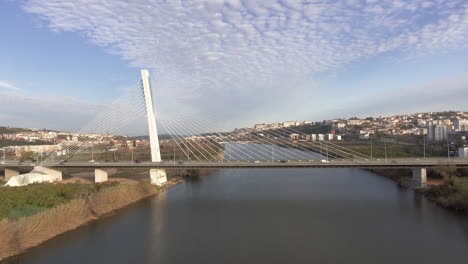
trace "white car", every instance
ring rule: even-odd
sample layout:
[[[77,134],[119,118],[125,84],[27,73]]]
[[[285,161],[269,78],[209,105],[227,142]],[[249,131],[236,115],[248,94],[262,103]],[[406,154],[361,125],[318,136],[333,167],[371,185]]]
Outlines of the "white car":
[[[326,160],[321,160],[322,163],[328,163],[330,161]]]

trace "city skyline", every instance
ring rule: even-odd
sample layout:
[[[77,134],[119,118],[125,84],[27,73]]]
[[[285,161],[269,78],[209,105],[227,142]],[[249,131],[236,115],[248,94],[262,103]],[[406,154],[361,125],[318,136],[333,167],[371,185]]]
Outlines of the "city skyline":
[[[341,117],[337,117],[329,119],[319,120],[302,120],[298,119],[284,120],[277,120],[271,123],[259,121],[248,126],[242,127],[236,127],[229,131],[211,131],[212,133],[223,132],[232,132],[237,130],[250,129],[259,131],[284,127],[293,126],[311,125],[320,123],[335,124],[334,129],[344,128],[349,122],[358,121],[364,122],[378,120],[393,120],[402,118],[405,120],[409,120],[415,123],[416,127],[427,127],[429,122],[434,122],[435,125],[442,121],[445,126],[449,121],[451,126],[450,130],[459,131],[467,131],[465,123],[468,123],[468,111],[449,110],[437,112],[438,111],[421,112],[407,113],[395,115],[381,116],[356,116],[347,118]],[[107,136],[112,137],[117,136],[132,137],[136,138],[141,137],[148,137],[147,133],[137,135],[121,134],[106,134],[91,132],[83,132],[68,130],[55,130],[46,128],[26,127],[17,127],[0,124],[0,128],[15,129],[26,130],[11,134],[12,137],[15,134],[27,134],[28,131],[33,132],[58,133],[70,135],[79,135],[79,134],[95,136]],[[458,121],[463,122],[463,129],[456,128],[457,123]],[[344,127],[336,126],[339,123],[345,123]],[[262,126],[263,124],[265,128],[257,129],[257,126]],[[171,135],[164,133],[159,133],[159,135]],[[354,122],[356,124],[350,124],[353,126],[358,124]],[[0,138],[2,138],[2,134],[0,132]],[[205,132],[200,132],[200,134],[204,134]],[[211,133],[208,130],[206,133]]]
[[[197,4],[187,1],[137,1],[130,3],[93,1],[89,4],[34,0],[30,1],[5,1],[0,4],[1,29],[5,40],[0,45],[0,54],[4,59],[0,69],[0,120],[8,125],[78,130],[126,89],[137,85],[139,67],[150,68],[158,99],[172,106],[187,105],[202,113],[207,110],[202,107],[205,102],[214,103],[248,122],[299,119],[323,120],[339,116],[385,115],[420,111],[454,109],[466,110],[467,66],[468,6],[462,1],[431,1],[406,3],[395,1],[347,1],[340,4],[333,1],[314,2],[296,1],[202,1]],[[230,128],[238,127],[238,123],[227,121]]]

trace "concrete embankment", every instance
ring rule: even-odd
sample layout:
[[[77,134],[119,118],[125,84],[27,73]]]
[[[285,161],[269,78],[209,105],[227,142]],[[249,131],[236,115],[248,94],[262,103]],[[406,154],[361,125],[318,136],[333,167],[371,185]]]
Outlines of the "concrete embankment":
[[[75,199],[67,203],[31,216],[12,220],[6,219],[0,220],[0,260],[20,254],[30,248],[38,245],[56,236],[96,220],[118,209],[122,208],[145,198],[155,195],[162,190],[146,182],[141,182],[137,184],[123,184],[110,188],[105,189],[89,197],[82,199]],[[172,178],[162,189],[168,188],[180,182],[181,178]]]

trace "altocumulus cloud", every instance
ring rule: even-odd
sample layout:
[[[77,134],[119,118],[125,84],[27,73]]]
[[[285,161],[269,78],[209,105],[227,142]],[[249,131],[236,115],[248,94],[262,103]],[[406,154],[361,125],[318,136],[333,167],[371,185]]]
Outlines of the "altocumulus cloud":
[[[19,88],[18,88],[14,85],[8,82],[4,81],[1,81],[0,79],[0,89],[16,90],[19,90]]]
[[[124,59],[130,61],[132,66],[150,68],[155,75],[154,81],[158,89],[159,96],[185,104],[202,104],[216,101],[228,110],[239,109],[251,114],[255,108],[270,109],[298,104],[307,99],[309,103],[318,103],[320,98],[298,97],[296,94],[311,93],[318,88],[316,75],[345,67],[353,62],[389,52],[424,56],[444,50],[466,48],[468,41],[468,2],[460,0],[401,1],[397,0],[363,1],[359,0],[335,1],[265,0],[218,0],[192,1],[172,0],[168,1],[148,0],[125,1],[119,0],[77,0],[68,2],[59,0],[27,0],[22,4],[25,11],[37,15],[52,31],[75,31],[85,35],[91,42]]]

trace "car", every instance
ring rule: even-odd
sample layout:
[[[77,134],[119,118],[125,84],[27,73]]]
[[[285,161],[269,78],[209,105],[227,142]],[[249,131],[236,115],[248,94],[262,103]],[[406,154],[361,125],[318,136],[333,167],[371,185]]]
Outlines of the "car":
[[[285,160],[281,160],[278,162],[283,163],[287,163],[289,161]]]
[[[141,163],[140,160],[134,160],[135,163]]]
[[[330,161],[326,160],[321,160],[322,163],[328,163]]]
[[[261,162],[257,160],[253,163],[259,163]]]
[[[177,164],[183,164],[185,162],[181,160],[177,160]]]
[[[89,160],[91,161],[87,161],[90,163],[95,163],[95,160]]]

